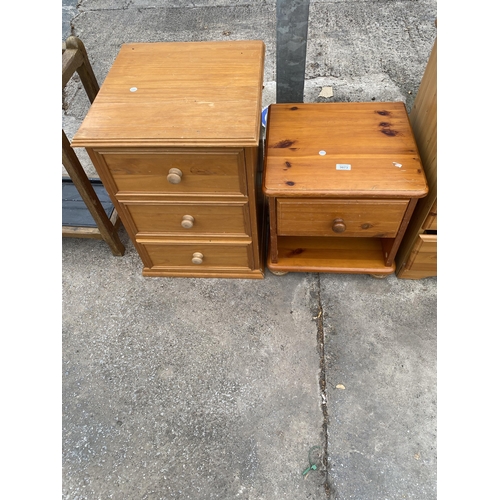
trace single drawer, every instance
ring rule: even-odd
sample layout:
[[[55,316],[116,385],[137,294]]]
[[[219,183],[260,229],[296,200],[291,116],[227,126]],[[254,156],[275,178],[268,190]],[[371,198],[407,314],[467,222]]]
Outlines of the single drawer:
[[[398,278],[409,279],[420,279],[428,277],[437,276],[437,235],[427,234],[420,234],[413,247],[407,263],[406,263],[398,274]]]
[[[329,200],[307,199],[290,199],[282,198],[277,200],[277,231],[280,236],[330,236],[395,238],[408,204],[409,200],[359,200],[339,199]]]
[[[158,242],[149,242],[142,245],[149,257],[152,264],[151,268],[152,270],[164,268],[173,270],[214,271],[222,271],[230,269],[250,269],[250,253],[251,243],[247,242],[240,244],[201,242],[194,243],[182,242],[170,242],[166,243]]]
[[[134,226],[133,231],[137,237],[152,235],[161,235],[166,234],[185,235],[242,236],[249,235],[248,203],[238,203],[222,205],[213,203],[154,203],[129,202],[122,204],[128,213]]]
[[[132,151],[108,152],[101,152],[102,158],[107,165],[110,174],[116,187],[116,194],[118,198],[128,195],[141,194],[164,194],[175,195],[198,194],[219,194],[246,195],[244,149],[236,149],[227,151],[207,149],[201,149],[194,151],[168,151],[156,152],[152,151],[136,152]]]

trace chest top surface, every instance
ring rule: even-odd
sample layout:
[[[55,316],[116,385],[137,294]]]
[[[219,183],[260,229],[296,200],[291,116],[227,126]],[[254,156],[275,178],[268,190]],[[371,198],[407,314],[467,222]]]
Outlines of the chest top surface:
[[[183,146],[256,146],[259,140],[264,56],[265,47],[262,41],[131,43],[122,46],[97,96],[72,143],[72,147]]]
[[[400,102],[371,102],[367,103],[332,103],[278,104],[271,105],[268,112],[265,164],[264,192],[269,196],[300,196],[423,197],[428,191],[426,179],[404,103]]]

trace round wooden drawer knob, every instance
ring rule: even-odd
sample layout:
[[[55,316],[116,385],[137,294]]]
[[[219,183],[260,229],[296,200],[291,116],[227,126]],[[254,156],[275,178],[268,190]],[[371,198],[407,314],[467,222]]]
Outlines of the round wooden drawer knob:
[[[333,220],[332,230],[336,233],[341,233],[345,231],[346,230],[346,226],[342,218],[337,218]]]
[[[198,265],[203,263],[203,258],[204,258],[203,254],[199,252],[194,252],[196,253],[193,253],[192,263]]]
[[[184,215],[181,222],[181,226],[184,228],[189,229],[193,227],[194,223],[194,217],[193,217],[189,215]]]
[[[172,183],[173,184],[177,184],[181,182],[182,176],[183,175],[182,171],[176,168],[171,168],[167,177],[168,182]]]

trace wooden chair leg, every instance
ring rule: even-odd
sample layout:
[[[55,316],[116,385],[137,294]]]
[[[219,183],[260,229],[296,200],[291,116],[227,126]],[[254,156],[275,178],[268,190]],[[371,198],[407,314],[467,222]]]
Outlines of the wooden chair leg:
[[[114,256],[122,256],[125,252],[125,247],[118,237],[117,231],[109,219],[88,178],[75,152],[71,147],[64,130],[62,132],[62,162],[89,211],[97,225],[102,237],[107,242]]]
[[[118,236],[118,224],[114,224],[108,217],[101,203],[76,154],[72,148],[63,129],[62,134],[62,162],[64,166],[96,224],[99,232],[99,237],[106,241],[115,257],[125,254],[125,248]],[[70,36],[63,45],[62,58],[62,89],[77,71],[91,104],[99,93],[99,86],[89,60],[83,43],[78,37]],[[87,235],[86,237],[96,237]]]
[[[76,68],[78,74],[85,89],[91,103],[93,102],[99,91],[99,86],[88,57],[86,50],[82,41],[78,38],[74,36],[69,36],[66,41],[66,51],[75,51],[78,55],[78,59],[81,61]]]

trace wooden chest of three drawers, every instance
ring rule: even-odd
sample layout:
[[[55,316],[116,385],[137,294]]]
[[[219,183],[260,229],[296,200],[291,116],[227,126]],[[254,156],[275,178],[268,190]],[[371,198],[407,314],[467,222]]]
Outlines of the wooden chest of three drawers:
[[[123,222],[143,262],[143,276],[263,278],[263,195],[261,189],[262,165],[260,139],[260,122],[264,56],[264,44],[260,41],[226,42],[139,43],[123,45],[89,112],[72,142],[72,147],[85,147]]]

